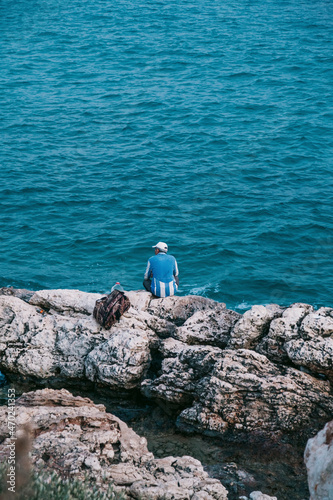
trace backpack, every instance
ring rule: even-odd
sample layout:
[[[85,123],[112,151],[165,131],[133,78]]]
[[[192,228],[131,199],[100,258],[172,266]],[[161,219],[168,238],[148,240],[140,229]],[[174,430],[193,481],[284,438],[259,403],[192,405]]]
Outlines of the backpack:
[[[93,316],[100,325],[106,329],[110,329],[113,324],[120,319],[123,313],[127,311],[131,305],[129,300],[127,296],[123,292],[118,290],[114,290],[107,296],[97,300],[93,312]]]

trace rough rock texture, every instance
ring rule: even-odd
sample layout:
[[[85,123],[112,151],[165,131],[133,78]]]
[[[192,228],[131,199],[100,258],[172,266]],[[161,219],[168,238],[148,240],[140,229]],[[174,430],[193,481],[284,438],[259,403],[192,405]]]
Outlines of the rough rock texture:
[[[35,293],[31,300],[39,307],[28,304],[13,296],[0,296],[0,360],[2,370],[36,378],[87,379],[126,389],[136,387],[149,365],[150,359],[149,345],[157,341],[155,333],[147,327],[144,315],[133,309],[120,319],[116,335],[114,329],[106,330],[100,327],[89,312],[100,295],[79,293],[75,291],[63,291],[56,290],[53,296],[51,291]],[[83,295],[81,309],[79,304]],[[49,313],[43,309],[47,306]]]
[[[29,302],[33,305],[36,305],[48,310],[52,310],[63,313],[68,313],[72,312],[77,313],[81,313],[91,315],[93,311],[96,300],[100,298],[100,294],[88,293],[82,292],[78,290],[43,290],[34,293]]]
[[[182,326],[178,328],[172,336],[181,341],[188,344],[195,344],[212,345],[223,348],[227,346],[232,329],[241,316],[241,315],[233,311],[227,309],[222,305],[212,310],[199,311],[195,313],[189,318],[185,322]]]
[[[309,491],[311,496],[309,500],[329,500],[333,499],[333,421],[331,421],[313,438],[308,440],[304,455],[304,459],[307,467]]]
[[[320,373],[325,375],[333,381],[333,309],[326,308],[322,308],[315,312],[311,313],[306,316],[300,325],[299,338],[294,339],[286,342],[285,347],[289,359],[296,365],[305,367],[314,373]]]
[[[209,478],[199,461],[187,456],[156,459],[149,453],[145,438],[140,438],[137,434],[118,418],[105,412],[104,405],[95,405],[87,398],[75,397],[66,390],[57,391],[45,389],[22,395],[16,402],[17,415],[16,422],[19,435],[23,427],[28,424],[33,439],[32,444],[31,458],[36,467],[53,469],[62,474],[84,478],[85,473],[102,487],[112,483],[119,490],[123,490],[131,499],[184,499],[227,500],[227,491],[217,479]],[[7,407],[0,407],[0,456],[5,457],[8,451]]]
[[[190,295],[183,297],[176,296],[159,299],[154,298],[150,302],[147,310],[151,314],[159,317],[176,324],[177,326],[181,326],[191,316],[198,311],[209,310],[213,310],[218,306],[225,307],[225,304],[218,304],[213,300],[198,296]]]
[[[311,305],[297,303],[284,310],[275,305],[265,306],[255,306],[244,314],[232,330],[228,348],[251,348],[266,356],[275,363],[286,365],[295,365],[303,368],[310,373],[324,376],[333,382],[333,308],[321,308],[316,312]]]
[[[0,348],[1,370],[39,378],[46,378],[60,376],[67,378],[84,378],[84,361],[88,353],[93,349],[95,345],[107,340],[111,333],[100,328],[91,316],[82,315],[72,316],[65,316],[58,313],[48,314],[14,296],[0,296]]]
[[[249,500],[277,500],[277,497],[272,497],[268,495],[264,494],[260,491],[255,491],[251,493],[249,498],[251,499]]]
[[[105,330],[97,324],[91,314],[96,300],[102,296],[73,290],[44,290],[33,293],[28,291],[2,288],[0,292],[0,370],[12,377],[18,375],[51,382],[70,383],[94,383],[120,391],[135,389],[178,412],[178,426],[210,433],[243,432],[275,435],[280,432],[310,435],[331,419],[333,399],[331,384],[333,379],[333,308],[322,308],[317,311],[310,305],[297,303],[283,309],[277,305],[255,306],[241,315],[212,300],[197,296],[154,298],[147,291],[127,292],[132,306],[110,330]]]
[[[271,321],[282,314],[283,310],[280,306],[273,304],[267,306],[257,305],[253,306],[250,310],[246,311],[233,328],[231,332],[231,337],[227,347],[234,348],[244,348],[249,349],[256,345],[261,338],[268,332]]]
[[[288,362],[288,357],[284,347],[285,342],[299,337],[299,328],[302,321],[308,313],[313,311],[312,307],[305,304],[294,304],[283,312],[281,317],[274,319],[270,324],[268,333],[262,340],[258,346],[257,350],[261,353],[266,355],[274,361],[281,362]]]
[[[161,375],[153,380],[146,379],[142,384],[143,392],[148,397],[166,401],[182,407],[187,406],[178,416],[178,425],[184,430],[200,430],[210,434],[213,432],[219,434],[229,431],[243,431],[261,435],[283,432],[309,432],[317,421],[327,421],[333,410],[333,399],[331,395],[329,382],[315,379],[309,375],[292,368],[279,367],[271,362],[264,356],[250,350],[223,350],[207,346],[189,346],[170,339],[164,342]]]
[[[200,297],[184,297],[152,300],[151,294],[144,292],[127,292],[133,306],[109,332],[100,327],[92,317],[92,313],[95,302],[101,295],[81,292],[77,290],[43,290],[33,294],[29,304],[16,297],[11,289],[1,289],[7,295],[0,295],[0,365],[3,371],[39,378],[78,379],[86,379],[122,389],[130,389],[139,385],[149,367],[151,359],[150,349],[158,347],[159,339],[155,332],[164,337],[174,333],[176,329],[175,323],[181,323],[198,310],[216,307],[216,302]],[[155,316],[147,312],[148,307],[156,312]],[[162,318],[163,313],[167,318]]]
[[[24,301],[29,302],[29,301],[34,294],[35,292],[25,289],[16,289],[12,287],[1,287],[0,290],[0,295],[14,296],[19,298]]]
[[[133,329],[122,329],[115,332],[108,340],[97,347],[89,353],[85,361],[86,375],[89,380],[102,382],[113,388],[121,387],[127,389],[135,387],[143,377],[149,366],[151,359],[149,347],[149,339],[146,332]]]

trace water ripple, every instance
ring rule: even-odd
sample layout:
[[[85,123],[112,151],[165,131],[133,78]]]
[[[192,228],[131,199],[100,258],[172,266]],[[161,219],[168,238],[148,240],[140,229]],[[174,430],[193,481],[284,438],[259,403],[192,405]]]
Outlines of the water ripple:
[[[1,81],[1,157],[0,212],[1,284],[37,288],[67,287],[93,291],[107,291],[114,281],[121,280],[126,288],[140,288],[142,276],[152,243],[165,239],[178,259],[181,272],[181,293],[199,293],[226,302],[229,307],[247,308],[254,303],[305,301],[317,305],[333,305],[332,90],[332,48],[333,4],[328,0],[289,2],[209,2],[198,0],[190,2],[123,0],[115,4],[99,0],[9,2],[4,0],[0,3]]]

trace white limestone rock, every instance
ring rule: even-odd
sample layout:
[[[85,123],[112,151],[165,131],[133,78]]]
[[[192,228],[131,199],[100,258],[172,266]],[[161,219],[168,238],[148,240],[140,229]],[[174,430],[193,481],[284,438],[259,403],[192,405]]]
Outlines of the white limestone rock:
[[[249,495],[250,500],[279,500],[275,496],[273,497],[263,493],[260,491],[254,491]]]
[[[307,368],[309,370],[313,373],[322,374],[332,381],[333,381],[333,338],[327,338],[317,337],[319,338],[307,341],[301,339],[293,340],[285,344],[285,349],[289,358],[295,365]]]
[[[174,339],[167,339],[161,343],[161,351],[163,358],[160,376],[153,380],[146,379],[142,382],[141,387],[143,394],[150,398],[155,398],[176,405],[183,405],[192,400],[201,379],[211,372],[216,362],[216,360],[222,351],[218,347],[196,345],[190,346]]]
[[[39,306],[46,309],[51,309],[60,312],[67,312],[72,311],[76,313],[81,313],[91,315],[95,305],[96,300],[100,299],[103,295],[95,293],[82,292],[78,290],[70,290],[59,289],[55,290],[42,290],[34,293],[30,300],[30,304]]]
[[[319,432],[314,438],[308,440],[304,455],[304,460],[306,465],[308,477],[308,482],[310,494],[310,500],[329,500],[333,499],[333,420],[325,425],[324,429]]]
[[[272,320],[268,333],[259,344],[256,349],[260,353],[265,355],[270,359],[277,362],[284,363],[288,362],[288,357],[285,351],[284,344],[288,341],[300,337],[300,325],[305,316],[313,311],[313,307],[309,305],[300,303],[295,303],[289,307],[283,312],[281,317]]]
[[[148,451],[146,439],[138,435],[118,418],[105,412],[104,405],[96,405],[87,398],[75,397],[66,390],[56,391],[46,389],[25,394],[16,401],[17,416],[16,421],[18,436],[22,435],[24,426],[29,426],[32,439],[31,461],[36,468],[59,471],[63,474],[82,479],[87,476],[97,483],[102,491],[112,484],[117,491],[122,491],[127,498],[144,499],[176,498],[180,500],[202,498],[209,500],[227,500],[227,491],[218,480],[209,478],[199,461],[187,456],[157,459]],[[5,458],[9,452],[8,444],[7,407],[3,405],[0,409],[0,457]]]
[[[225,348],[230,338],[230,333],[234,325],[239,319],[241,315],[231,310],[226,309],[224,305],[218,306],[211,310],[210,309],[196,312],[189,318],[185,322],[182,326],[177,329],[173,335],[176,339],[188,344],[196,344],[213,345],[221,348]]]
[[[207,346],[188,346],[175,341],[164,343],[165,354],[169,352],[169,357],[165,357],[162,363],[160,376],[153,380],[145,380],[142,384],[143,393],[147,396],[171,403],[180,407],[188,406],[181,412],[177,423],[182,430],[197,430],[201,432],[223,434],[227,430],[249,433],[268,435],[278,434],[282,432],[307,432],[316,425],[316,421],[322,421],[330,415],[333,410],[333,398],[330,392],[330,382],[318,380],[293,368],[280,368],[265,357],[251,350],[223,350]]]
[[[183,325],[188,318],[192,316],[195,312],[205,310],[211,310],[217,307],[225,307],[225,304],[221,304],[207,298],[193,295],[186,296],[175,296],[164,298],[155,298],[150,301],[149,307],[147,310],[150,314],[155,315],[179,326]]]
[[[327,307],[322,307],[317,310],[317,314],[325,316],[329,316],[333,317],[333,308]]]
[[[106,340],[111,333],[104,330],[96,323],[92,317],[80,316],[67,317],[57,313],[49,314],[13,296],[0,296],[0,336],[2,347],[0,354],[0,362],[3,369],[25,376],[36,377],[41,379],[53,377],[75,378],[79,379],[84,377],[84,361],[87,354],[94,348],[95,344]]]
[[[265,305],[253,305],[250,310],[246,311],[231,331],[228,347],[236,349],[241,348],[250,349],[255,347],[260,339],[266,334],[268,333],[270,323],[274,319],[282,315],[284,309],[275,304]]]
[[[139,311],[146,311],[148,308],[153,296],[152,294],[148,292],[143,290],[138,290],[140,291],[128,291],[124,292],[129,299],[132,307]]]
[[[308,340],[314,339],[318,337],[322,337],[324,338],[329,337],[333,338],[333,317],[330,313],[331,311],[328,307],[324,314],[324,308],[315,312],[307,315],[302,322],[300,327],[300,331],[303,339]]]
[[[150,314],[136,310],[132,307],[111,330],[104,330],[91,315],[83,314],[96,300],[83,292],[70,291],[66,294],[59,291],[42,292],[37,301],[39,306],[29,304],[12,295],[0,295],[0,362],[4,371],[38,379],[55,378],[82,380],[86,379],[109,383],[113,386],[119,380],[119,388],[133,386],[138,383],[149,365],[150,358],[149,349],[158,345],[159,339],[147,325]],[[112,370],[103,360],[103,353],[97,376],[93,373],[92,360],[98,361],[98,352],[108,352],[105,342],[115,335],[110,345],[113,349],[112,362],[114,366]],[[41,309],[41,304],[52,308],[49,313]],[[92,355],[87,362],[88,353]],[[82,311],[76,313],[73,309]],[[82,307],[77,306],[82,302]]]
[[[300,325],[299,332],[299,338],[293,338],[285,343],[284,348],[289,358],[295,365],[306,368],[310,372],[324,375],[333,382],[333,317],[331,316],[332,308],[322,308],[315,312],[312,312],[304,317]]]
[[[145,395],[182,410],[178,425],[192,427],[199,431],[224,433],[226,429],[251,433],[302,432],[309,433],[328,420],[332,409],[332,396],[328,383],[289,367],[291,363],[313,374],[323,374],[332,382],[332,336],[331,332],[332,308],[321,308],[316,313],[310,305],[295,304],[285,310],[281,317],[273,317],[281,312],[278,306],[255,306],[242,317],[211,300],[195,296],[156,299],[146,291],[127,292],[133,305],[110,330],[106,330],[96,323],[91,313],[96,297],[79,291],[41,291],[34,294],[36,305],[21,300],[12,289],[0,291],[0,369],[6,373],[45,380],[93,382],[118,390],[140,388]],[[30,296],[26,290],[19,294],[26,299]],[[250,344],[254,350],[238,348]],[[227,341],[233,348],[224,350]]]
[[[139,330],[119,329],[105,342],[99,345],[92,351],[88,355],[85,362],[85,369],[87,378],[92,381],[96,382],[100,382],[113,388],[131,389],[138,385],[148,369],[151,360],[148,335],[143,331]]]

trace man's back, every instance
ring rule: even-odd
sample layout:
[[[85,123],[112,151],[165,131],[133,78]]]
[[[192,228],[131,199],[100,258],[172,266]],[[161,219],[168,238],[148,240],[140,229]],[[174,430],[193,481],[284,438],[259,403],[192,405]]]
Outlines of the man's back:
[[[150,266],[150,270],[153,278],[155,278],[159,281],[166,283],[168,283],[173,280],[173,277],[178,275],[178,269],[176,260],[174,256],[165,254],[161,252],[151,257],[148,262],[148,266]]]
[[[171,255],[167,255],[167,244],[160,242],[155,247],[155,255],[149,258],[144,278],[144,285],[147,290],[152,292],[155,295],[159,297],[164,297],[172,295],[177,291],[179,279],[178,278],[178,266],[175,257]]]

